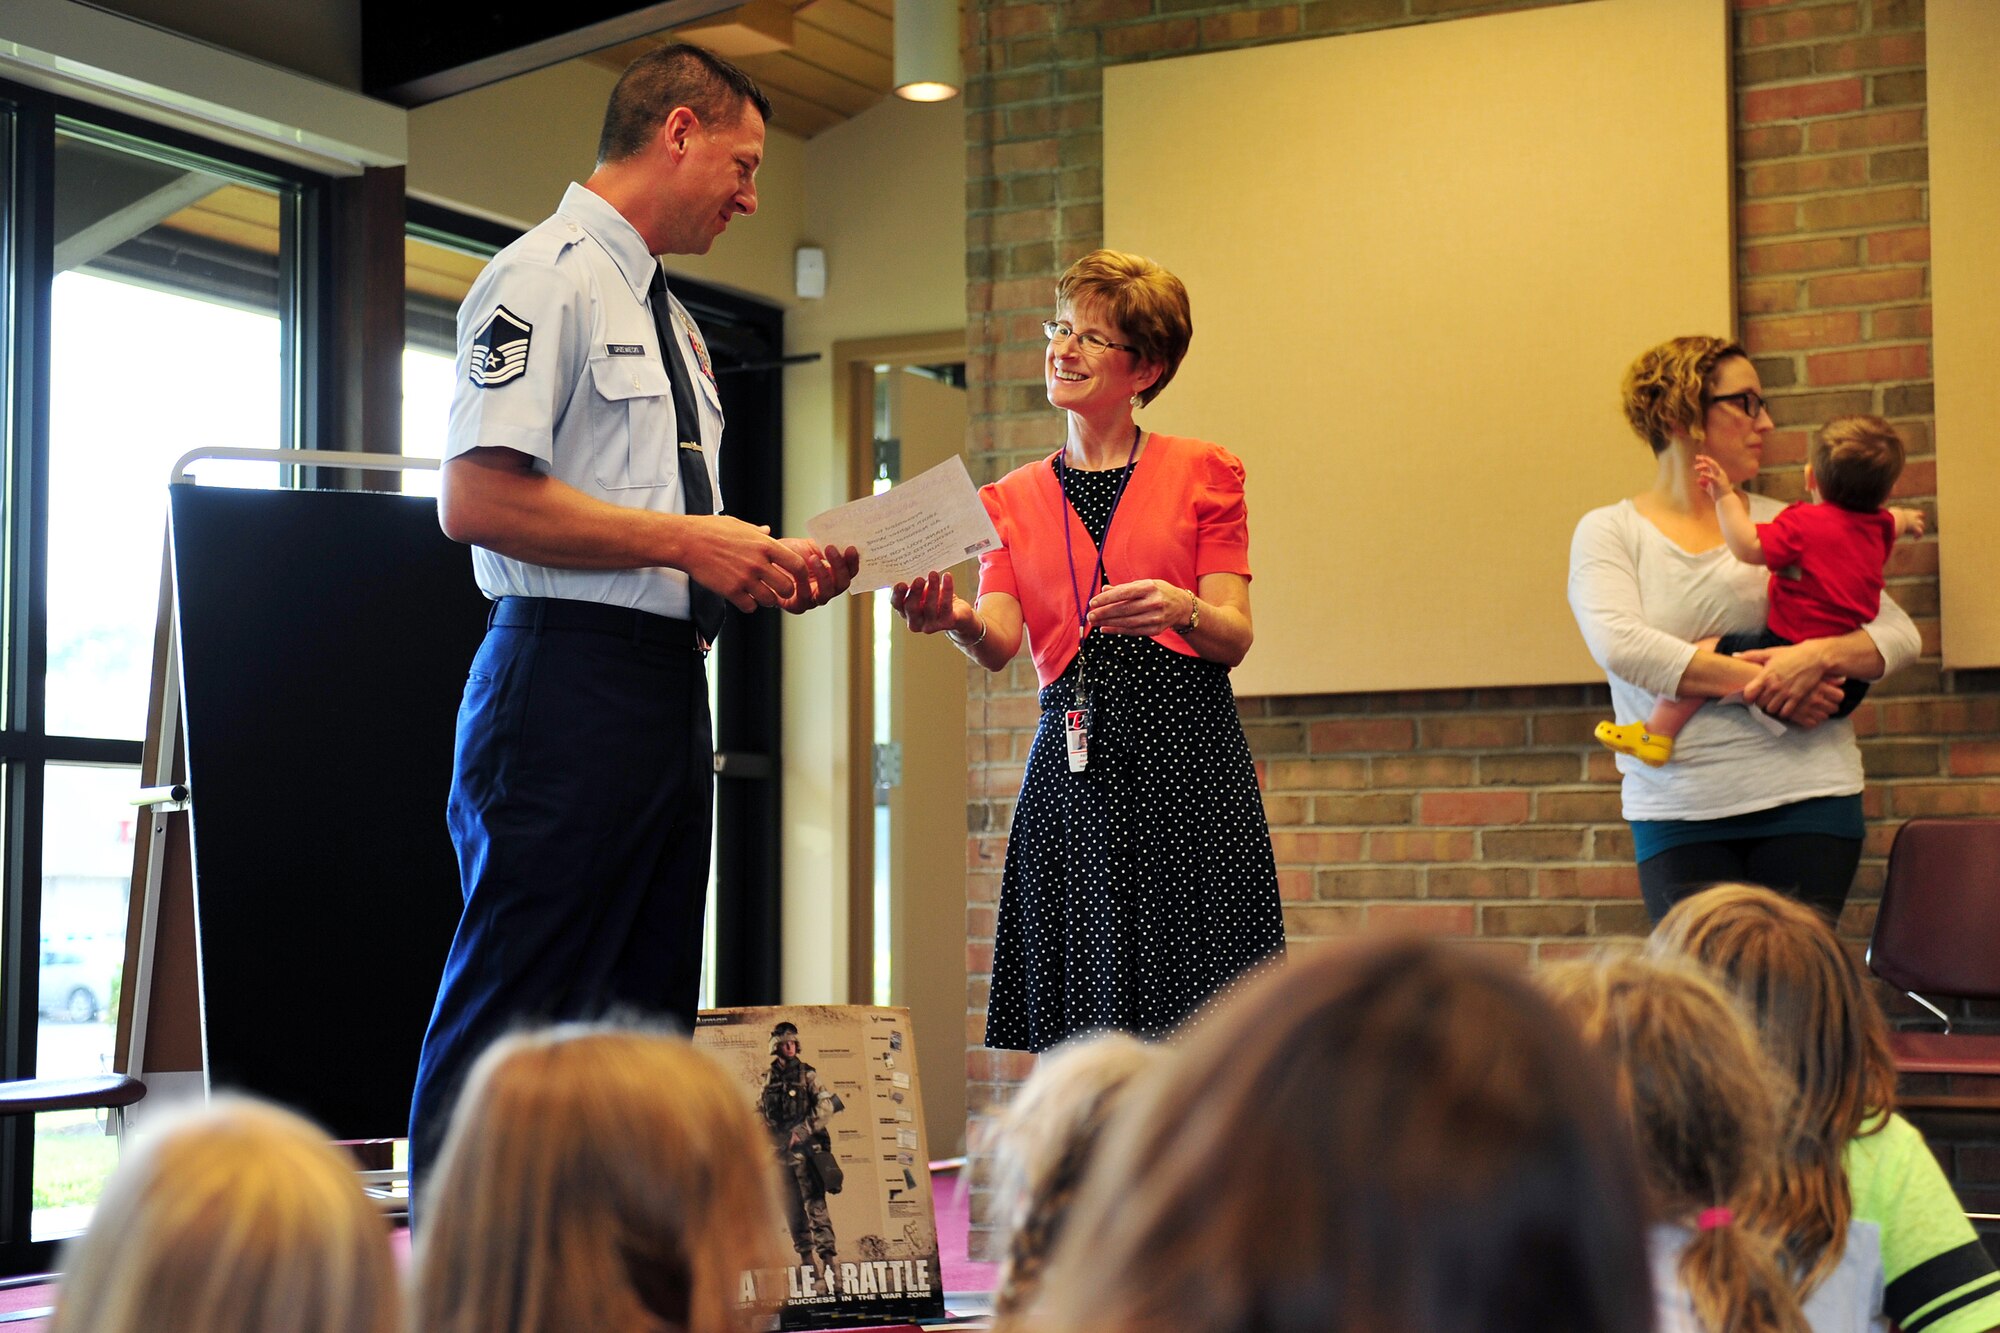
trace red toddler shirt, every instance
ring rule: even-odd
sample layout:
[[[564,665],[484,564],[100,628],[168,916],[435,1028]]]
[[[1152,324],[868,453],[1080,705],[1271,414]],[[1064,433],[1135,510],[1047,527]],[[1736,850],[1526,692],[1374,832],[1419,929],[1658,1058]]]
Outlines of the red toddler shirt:
[[[1885,510],[1857,512],[1826,503],[1799,503],[1784,508],[1772,522],[1757,525],[1757,533],[1770,571],[1768,626],[1775,633],[1793,642],[1845,634],[1876,618],[1884,583],[1883,568],[1896,539],[1895,519]]]

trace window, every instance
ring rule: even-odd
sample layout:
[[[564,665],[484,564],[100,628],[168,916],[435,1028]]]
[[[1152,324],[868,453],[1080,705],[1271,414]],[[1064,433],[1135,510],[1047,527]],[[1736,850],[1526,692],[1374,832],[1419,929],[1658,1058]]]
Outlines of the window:
[[[490,258],[514,238],[516,232],[412,200],[405,242],[405,340],[403,364],[403,453],[408,456],[442,458],[448,411],[455,384],[456,317],[461,303]],[[403,489],[411,493],[436,494],[437,473],[413,472],[401,474]]]
[[[10,301],[0,373],[5,388],[6,568],[0,599],[0,641],[5,641],[4,782],[6,969],[7,1076],[62,1077],[106,1072],[112,1066],[115,1004],[121,990],[134,844],[145,815],[133,805],[151,690],[168,475],[176,459],[197,446],[291,447],[298,440],[306,331],[301,237],[318,179],[25,90],[0,84],[0,286]],[[82,1229],[117,1153],[94,1112],[37,1116],[33,1136],[0,1162],[0,1271],[47,1266],[47,1242]],[[200,474],[209,484],[278,485],[280,469],[268,464],[212,462]]]

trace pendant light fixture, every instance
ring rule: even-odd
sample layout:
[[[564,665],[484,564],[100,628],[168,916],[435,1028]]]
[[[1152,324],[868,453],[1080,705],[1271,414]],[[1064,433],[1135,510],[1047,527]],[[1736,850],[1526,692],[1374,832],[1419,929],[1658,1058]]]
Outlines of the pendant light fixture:
[[[896,94],[908,100],[923,102],[943,101],[956,96],[962,85],[960,46],[960,21],[958,0],[894,0],[894,81]]]

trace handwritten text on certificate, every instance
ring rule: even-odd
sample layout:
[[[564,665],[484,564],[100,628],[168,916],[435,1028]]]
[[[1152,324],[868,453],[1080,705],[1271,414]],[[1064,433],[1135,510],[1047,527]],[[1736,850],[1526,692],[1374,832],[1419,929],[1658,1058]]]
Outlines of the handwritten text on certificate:
[[[806,521],[806,532],[815,543],[843,548],[853,546],[860,552],[860,567],[848,590],[853,595],[916,580],[933,571],[942,571],[999,545],[999,537],[972,483],[962,456],[954,455],[946,461],[882,493],[833,508]]]

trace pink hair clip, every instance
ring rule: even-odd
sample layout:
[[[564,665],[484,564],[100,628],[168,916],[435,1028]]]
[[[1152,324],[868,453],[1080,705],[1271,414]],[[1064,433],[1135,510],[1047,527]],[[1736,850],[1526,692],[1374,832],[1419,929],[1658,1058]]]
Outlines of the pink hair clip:
[[[1714,1207],[1703,1210],[1697,1217],[1697,1230],[1705,1231],[1730,1225],[1734,1219],[1733,1210],[1727,1207]]]

